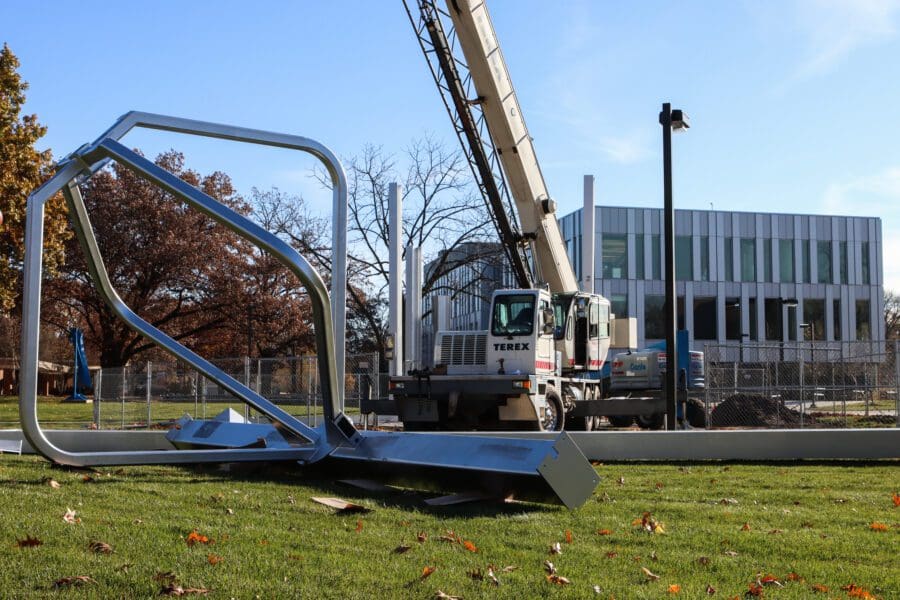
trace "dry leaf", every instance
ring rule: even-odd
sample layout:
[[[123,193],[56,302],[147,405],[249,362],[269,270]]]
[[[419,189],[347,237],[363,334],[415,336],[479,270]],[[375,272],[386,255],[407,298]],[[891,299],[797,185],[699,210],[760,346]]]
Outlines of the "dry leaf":
[[[774,529],[767,532],[771,535],[784,533],[783,532],[783,531],[779,529]]]
[[[573,541],[573,535],[571,531],[566,529],[565,534],[565,540],[567,544],[571,544]]]
[[[85,474],[82,478],[82,482],[85,483],[91,483],[95,482],[95,478],[90,475]]]
[[[556,569],[553,563],[547,560],[545,560],[543,564],[544,568],[547,573],[551,575],[556,573]]]
[[[658,559],[657,555],[655,551],[656,550],[652,551],[650,556],[651,560],[655,561],[659,560]]]
[[[513,565],[510,565],[505,567],[500,571],[503,573],[509,573],[514,571],[518,569],[518,567]]]
[[[612,535],[612,531],[608,529],[601,529],[597,530],[597,535],[605,536]]]
[[[440,590],[437,590],[434,597],[437,600],[462,600],[462,598],[460,597],[449,595],[445,593]]]
[[[51,488],[55,489],[59,489],[62,485],[60,483],[53,479],[49,479],[48,478],[47,483]]]
[[[267,546],[269,545],[269,541],[266,539],[262,539],[259,541],[259,545],[263,546]]]
[[[189,547],[193,547],[195,544],[199,543],[207,545],[211,543],[210,539],[206,536],[201,534],[196,530],[192,530],[188,535],[186,539],[186,543]]]
[[[488,580],[494,585],[497,586],[501,585],[499,581],[496,577],[492,569],[493,568],[488,567],[487,576]]]
[[[593,584],[592,589],[595,594],[601,594],[602,592],[602,588],[598,585],[594,585]]]
[[[678,584],[672,584],[668,586],[667,591],[670,594],[674,594],[672,595],[678,594],[681,590],[681,586]]]
[[[653,573],[648,569],[645,567],[641,567],[641,570],[648,579],[649,580],[654,581],[659,580],[659,576]]]
[[[739,503],[737,499],[733,498],[724,498],[720,500],[720,504],[722,504],[735,505]]]
[[[81,586],[90,583],[98,583],[94,579],[88,576],[73,576],[69,577],[64,577],[54,582],[54,586],[57,587]]]
[[[707,566],[711,563],[709,557],[704,556],[700,556],[697,561],[700,565]]]
[[[231,508],[226,508],[226,514],[229,515],[234,515],[234,510]]]
[[[94,541],[89,544],[89,548],[93,553],[112,554],[112,547],[108,544],[104,542],[100,541]]]
[[[741,530],[742,531],[750,531],[751,529],[750,524],[746,522],[742,525]]]
[[[707,595],[715,595],[717,590],[714,587],[709,584],[708,583],[706,590]]]
[[[171,571],[165,572],[157,572],[153,577],[154,580],[165,584],[169,584],[173,583],[177,580],[177,576]]]
[[[812,584],[811,588],[814,592],[821,593],[826,593],[830,590],[829,589],[828,587],[822,584]]]
[[[556,574],[551,574],[546,576],[547,581],[554,584],[562,586],[563,585],[567,585],[571,583],[567,578],[560,576]]]
[[[429,566],[425,566],[422,570],[421,577],[420,575],[420,580],[424,580],[431,576],[436,569],[436,567]]]
[[[659,522],[652,516],[650,512],[644,512],[641,519],[637,519],[632,522],[633,525],[640,525],[643,530],[652,534],[664,534],[665,532],[663,524]]]
[[[209,590],[205,588],[195,588],[191,587],[185,588],[174,583],[172,583],[163,587],[160,592],[161,595],[174,596],[181,596],[198,594],[205,595],[209,593]]]
[[[472,579],[478,581],[484,581],[484,573],[480,568],[476,568],[471,570],[466,573]]]
[[[411,549],[411,546],[402,544],[399,544],[393,551],[393,553],[399,554],[403,554]]]
[[[76,511],[72,510],[73,509],[67,507],[67,510],[63,517],[63,521],[67,523],[73,524],[81,521],[81,519],[76,517]]]
[[[622,486],[625,482],[625,478],[622,476],[620,476],[617,481],[618,485]]]
[[[356,533],[360,533],[362,531],[363,527],[363,523],[361,519],[357,520],[356,528],[355,529]]]
[[[469,551],[474,553],[478,552],[478,550],[474,543],[466,539],[463,543],[464,548]]]
[[[452,530],[447,530],[446,533],[440,536],[438,540],[450,543],[462,543],[461,537]]]
[[[764,585],[775,585],[783,588],[783,584],[779,581],[777,577],[771,574],[767,574],[760,577],[759,575],[757,578],[757,583]]]
[[[892,493],[892,499],[894,507],[900,507],[900,494],[896,493]]]
[[[43,541],[37,538],[26,535],[26,538],[17,540],[16,545],[18,548],[33,547],[39,546],[43,544]]]
[[[207,558],[208,563],[211,565],[216,565],[220,563],[224,560],[221,556],[214,554],[209,554]]]
[[[861,598],[868,600],[877,600],[875,595],[874,595],[866,589],[851,583],[841,587],[842,590],[847,592],[848,597]]]
[[[803,577],[799,576],[796,572],[791,572],[786,576],[786,580],[791,581],[800,581],[800,582],[804,581]]]
[[[754,596],[759,597],[763,596],[763,591],[764,589],[762,585],[754,583],[750,583],[748,591],[745,595],[748,596]]]
[[[656,482],[655,486],[657,490],[661,490],[664,486],[663,483],[659,482]]]
[[[880,522],[872,522],[869,527],[872,530],[881,532],[888,531],[889,527],[885,524]]]
[[[549,552],[552,556],[553,555],[561,554],[562,552],[561,543],[557,542],[550,547]]]
[[[426,532],[422,531],[424,532],[419,532],[417,535],[417,540],[419,543],[423,543],[427,541],[428,537]]]
[[[618,556],[618,553],[615,551],[608,551],[606,554],[606,558],[610,559],[614,558]]]
[[[129,569],[129,568],[133,566],[133,563],[126,563],[121,565],[116,568],[116,571],[127,573],[128,573]]]

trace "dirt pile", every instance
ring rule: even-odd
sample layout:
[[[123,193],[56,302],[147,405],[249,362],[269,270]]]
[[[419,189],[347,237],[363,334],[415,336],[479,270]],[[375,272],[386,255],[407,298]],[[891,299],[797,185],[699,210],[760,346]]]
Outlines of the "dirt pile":
[[[798,411],[786,408],[777,400],[758,395],[746,394],[735,394],[719,404],[711,413],[710,418],[712,427],[757,427],[780,428],[798,428],[801,424],[801,415]],[[806,414],[803,418],[803,427],[814,425],[814,419]]]

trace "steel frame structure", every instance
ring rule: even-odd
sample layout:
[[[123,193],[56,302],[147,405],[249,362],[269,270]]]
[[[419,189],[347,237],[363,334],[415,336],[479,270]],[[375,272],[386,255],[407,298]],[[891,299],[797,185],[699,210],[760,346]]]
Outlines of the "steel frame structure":
[[[129,112],[92,143],[83,146],[60,161],[55,175],[29,196],[26,213],[23,319],[19,410],[24,437],[33,449],[54,462],[76,466],[294,460],[306,465],[323,459],[422,471],[430,477],[439,472],[457,472],[470,479],[478,474],[496,494],[510,493],[556,499],[573,509],[589,498],[600,478],[565,432],[553,440],[509,439],[432,434],[360,432],[342,411],[343,335],[335,336],[335,326],[343,332],[346,282],[347,188],[343,168],[334,154],[325,145],[303,137],[141,112]],[[142,319],[122,301],[108,276],[78,184],[94,174],[112,160],[227,228],[279,260],[302,282],[310,296],[325,418],[319,428],[310,427]],[[247,448],[225,435],[205,440],[205,449],[167,450],[154,448],[134,449],[120,439],[107,451],[69,451],[56,446],[40,427],[37,415],[37,375],[41,302],[42,256],[45,204],[60,191],[65,198],[73,226],[97,290],[114,312],[127,325],[296,436],[305,442],[288,447]],[[304,257],[276,236],[123,145],[120,139],[135,127],[147,128],[297,150],[313,155],[324,164],[332,180],[334,212],[334,306],[321,276]],[[184,447],[191,447],[191,433],[185,430],[178,436]]]

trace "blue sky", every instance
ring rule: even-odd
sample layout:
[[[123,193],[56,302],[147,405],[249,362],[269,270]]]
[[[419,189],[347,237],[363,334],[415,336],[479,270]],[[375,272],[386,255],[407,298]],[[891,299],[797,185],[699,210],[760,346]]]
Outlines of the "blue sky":
[[[676,207],[879,216],[884,220],[886,286],[900,290],[900,184],[900,0],[756,0],[659,2],[492,0],[492,15],[548,185],[563,214],[580,207],[582,174],[597,176],[597,202],[610,205],[661,206],[660,129],[656,119],[661,103],[668,100],[691,115],[692,130],[674,139]],[[0,42],[7,41],[22,63],[20,71],[31,86],[26,107],[50,129],[43,141],[59,157],[97,136],[122,113],[135,109],[305,135],[319,140],[347,158],[370,142],[399,153],[411,140],[427,133],[457,143],[399,0],[306,2],[42,2],[3,1],[0,5]],[[126,139],[152,155],[171,146],[184,150],[191,166],[203,171],[221,169],[232,175],[240,190],[277,185],[327,209],[331,198],[307,177],[310,160],[281,151],[253,149],[146,132]]]

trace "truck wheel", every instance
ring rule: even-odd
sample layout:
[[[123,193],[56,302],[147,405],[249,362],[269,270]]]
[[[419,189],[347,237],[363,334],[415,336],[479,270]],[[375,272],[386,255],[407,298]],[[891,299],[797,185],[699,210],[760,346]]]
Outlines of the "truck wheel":
[[[545,396],[547,406],[540,420],[540,428],[544,431],[562,431],[565,421],[563,405],[559,396],[555,390],[548,387]]]
[[[637,415],[637,422],[640,427],[646,429],[657,430],[662,429],[665,423],[665,413],[657,413],[650,415]]]
[[[630,427],[634,421],[634,416],[625,416],[617,415],[615,416],[607,416],[607,418],[613,427],[624,428]]]

